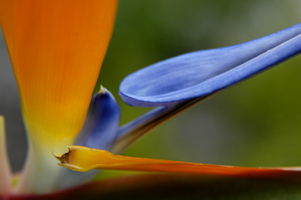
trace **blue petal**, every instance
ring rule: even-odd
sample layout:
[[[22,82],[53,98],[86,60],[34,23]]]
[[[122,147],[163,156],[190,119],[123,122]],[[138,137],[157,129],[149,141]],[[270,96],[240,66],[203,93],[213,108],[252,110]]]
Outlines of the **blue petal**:
[[[116,138],[118,130],[121,112],[118,104],[111,93],[106,89],[101,87],[100,91],[92,97],[89,109],[85,123],[74,144],[98,149],[111,150]],[[64,169],[61,174],[57,186],[59,189],[63,189],[79,185],[93,180],[96,175],[101,171],[97,170],[93,170],[84,173],[80,172],[73,171],[68,169]]]
[[[119,124],[121,112],[118,104],[111,93],[107,90],[105,88],[101,88],[100,92],[99,92],[93,96],[90,105],[89,109],[85,123],[81,132],[78,136],[74,144],[88,147],[93,148],[108,150],[110,149],[115,140]]]
[[[281,62],[301,52],[301,24],[299,24],[281,31],[256,40],[233,46],[216,49],[200,51],[189,53],[160,62],[140,70],[126,77],[122,82],[120,86],[120,95],[125,102],[131,105],[153,107],[168,105],[172,102],[182,101],[208,95],[237,83]]]
[[[296,25],[281,31],[256,40],[233,46],[216,49],[193,52],[178,56],[152,65],[142,69],[128,76],[121,82],[119,94],[125,102],[131,105],[145,107],[158,107],[135,120],[121,127],[118,132],[118,136],[112,151],[118,153],[123,151],[141,137],[156,127],[178,114],[204,100],[216,92],[221,90],[246,79],[275,65],[301,52],[301,24]]]

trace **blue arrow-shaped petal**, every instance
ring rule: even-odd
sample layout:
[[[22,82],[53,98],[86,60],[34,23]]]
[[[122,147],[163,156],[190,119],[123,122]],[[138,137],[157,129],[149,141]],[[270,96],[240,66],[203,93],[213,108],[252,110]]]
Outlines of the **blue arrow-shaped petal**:
[[[220,90],[224,89],[259,73],[284,61],[301,52],[301,24],[296,25],[265,37],[241,44],[233,46],[215,49],[192,52],[156,63],[131,74],[122,81],[119,94],[125,102],[133,106],[150,107],[160,107],[127,124],[119,129],[119,135],[115,147],[115,152],[121,151],[127,147],[143,135],[160,124],[186,109],[196,104]]]
[[[120,94],[123,100],[130,105],[154,107],[158,106],[167,105],[171,102],[175,102],[208,95],[232,85],[279,63],[297,54],[301,51],[301,24],[299,24],[281,31],[256,40],[233,46],[215,49],[192,52],[182,55],[157,63],[131,74],[124,79],[120,86]]]

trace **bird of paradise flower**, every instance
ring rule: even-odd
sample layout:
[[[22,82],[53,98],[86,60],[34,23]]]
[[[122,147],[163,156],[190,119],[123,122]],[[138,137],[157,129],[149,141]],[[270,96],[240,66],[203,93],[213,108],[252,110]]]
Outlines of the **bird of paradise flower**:
[[[0,0],[0,20],[19,88],[22,101],[22,110],[29,140],[29,154],[26,164],[16,188],[11,187],[11,174],[7,159],[4,140],[4,119],[0,117],[1,129],[1,172],[0,191],[2,195],[48,193],[67,187],[81,184],[93,176],[94,172],[81,174],[65,170],[57,165],[52,153],[60,160],[62,166],[81,172],[97,169],[113,169],[208,175],[233,176],[252,178],[285,178],[300,177],[299,168],[257,168],[222,166],[121,156],[116,154],[121,153],[134,142],[154,128],[172,117],[201,102],[219,91],[259,73],[301,52],[301,24],[297,25],[265,37],[235,46],[189,53],[157,63],[132,74],[125,78],[120,86],[120,95],[125,102],[133,106],[158,107],[139,118],[119,128],[120,109],[111,93],[103,88],[90,99],[112,32],[117,2],[95,0],[85,4],[81,1],[53,1],[49,2],[36,0],[18,1]],[[72,183],[67,180],[72,176]],[[89,106],[89,110],[86,119],[85,117]]]

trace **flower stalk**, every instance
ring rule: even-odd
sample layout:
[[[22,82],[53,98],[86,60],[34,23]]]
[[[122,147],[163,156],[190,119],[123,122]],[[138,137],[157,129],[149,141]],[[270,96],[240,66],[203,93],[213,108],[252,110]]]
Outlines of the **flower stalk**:
[[[10,193],[11,191],[11,181],[12,175],[11,168],[9,162],[6,146],[6,139],[5,126],[5,122],[4,117],[0,115],[0,164],[1,162],[0,167],[0,195],[5,195]]]

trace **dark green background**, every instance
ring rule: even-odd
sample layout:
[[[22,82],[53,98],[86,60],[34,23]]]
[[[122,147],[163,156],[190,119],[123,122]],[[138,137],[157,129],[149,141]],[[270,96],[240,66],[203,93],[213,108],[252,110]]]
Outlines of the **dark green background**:
[[[126,155],[154,158],[230,165],[253,166],[284,166],[301,165],[301,147],[300,143],[301,135],[301,78],[301,56],[297,57],[247,81],[224,91],[170,121],[142,139],[126,152]],[[255,39],[280,30],[301,22],[301,0],[251,0],[245,1],[235,0],[120,0],[114,33],[102,69],[95,92],[101,84],[112,92],[122,107],[122,114],[121,125],[139,116],[149,109],[131,107],[124,104],[118,95],[118,86],[122,79],[127,75],[141,68],[164,59],[188,52],[204,49],[215,48],[233,45]],[[0,114],[4,114],[7,120],[8,143],[14,170],[20,170],[25,157],[25,138],[21,117],[16,84],[9,63],[2,36],[0,42]]]

